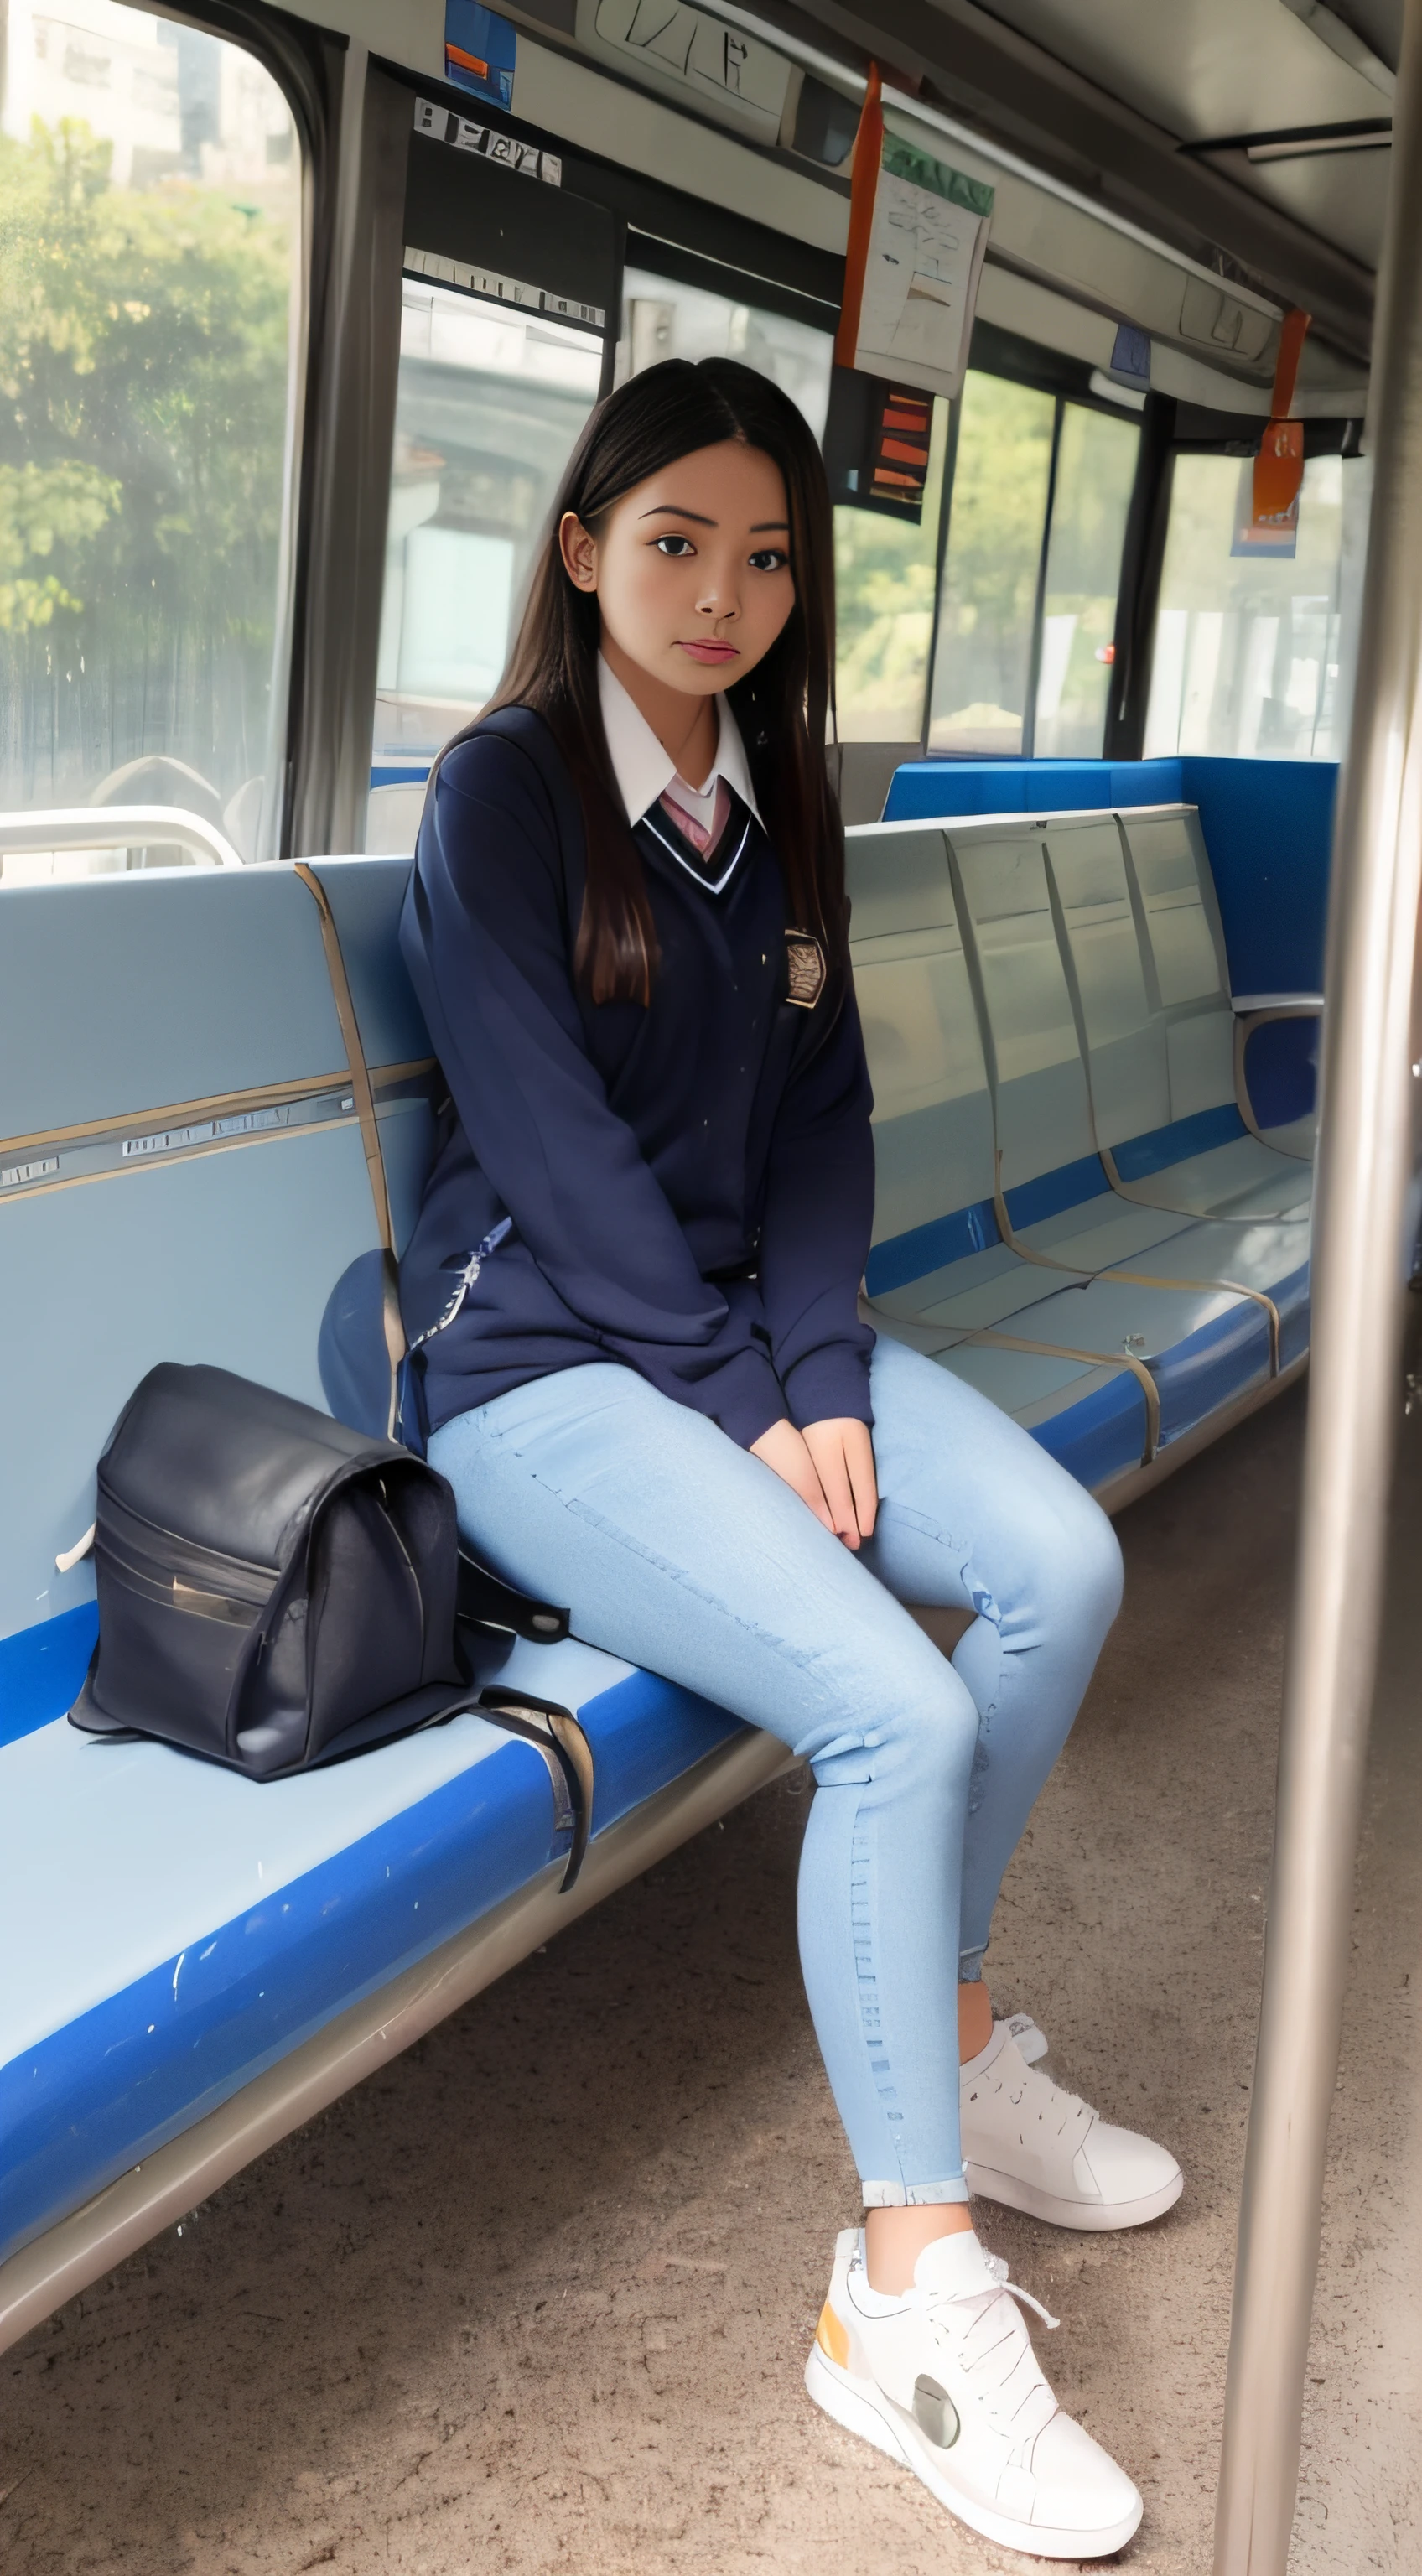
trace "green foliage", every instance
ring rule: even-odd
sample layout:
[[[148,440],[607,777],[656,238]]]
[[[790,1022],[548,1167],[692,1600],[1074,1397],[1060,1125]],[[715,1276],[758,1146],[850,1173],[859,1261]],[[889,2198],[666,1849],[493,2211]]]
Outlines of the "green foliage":
[[[0,137],[0,631],[63,625],[90,654],[134,649],[136,620],[237,639],[264,653],[270,649],[283,477],[291,253],[283,225],[181,180],[142,192],[109,187],[110,146],[67,119],[51,130],[36,121],[27,144]]]
[[[960,421],[945,576],[935,716],[971,705],[1021,713],[1049,473],[1054,406],[1051,396],[985,373],[968,373]]]
[[[31,570],[57,554],[69,564],[75,561],[86,542],[96,536],[120,505],[120,486],[76,459],[62,459],[48,466],[0,464],[0,631],[48,626],[58,608],[78,613],[83,605],[54,572]]]

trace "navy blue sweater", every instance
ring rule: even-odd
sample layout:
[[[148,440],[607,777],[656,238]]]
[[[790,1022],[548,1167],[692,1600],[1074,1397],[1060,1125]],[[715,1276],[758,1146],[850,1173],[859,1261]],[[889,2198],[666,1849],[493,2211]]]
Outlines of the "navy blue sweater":
[[[448,1305],[457,1265],[507,1213],[513,1230],[486,1261],[458,1316],[423,1351],[429,1428],[546,1372],[604,1359],[623,1363],[748,1446],[777,1419],[871,1418],[868,1365],[874,1336],[857,1318],[856,1298],[870,1240],[873,1194],[870,1088],[853,992],[836,978],[812,1010],[787,1002],[786,893],[765,833],[739,808],[748,841],[723,891],[714,894],[645,823],[636,830],[661,956],[649,1003],[593,1003],[574,986],[571,963],[585,881],[585,837],[576,792],[550,731],[534,713],[504,709],[444,758],[425,812],[401,928],[402,949],[451,1095],[444,1135],[400,1274],[407,1330],[413,1340]]]

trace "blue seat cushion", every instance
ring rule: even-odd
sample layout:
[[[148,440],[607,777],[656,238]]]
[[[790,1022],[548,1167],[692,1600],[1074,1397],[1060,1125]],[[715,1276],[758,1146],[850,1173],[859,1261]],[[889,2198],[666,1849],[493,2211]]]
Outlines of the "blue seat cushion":
[[[1140,1224],[1139,1216],[1113,1194],[1094,1155],[1008,1192],[1007,1206],[1020,1239],[1068,1268],[1056,1269],[1025,1259],[1002,1242],[991,1206],[979,1203],[880,1242],[871,1251],[865,1282],[888,1328],[940,1329],[956,1349],[946,1364],[969,1376],[959,1344],[978,1329],[1045,1344],[1067,1353],[1130,1354],[1150,1370],[1160,1397],[1160,1443],[1167,1444],[1270,1374],[1269,1297],[1279,1314],[1280,1365],[1286,1365],[1307,1345],[1309,1277],[1304,1230],[1286,1225],[1231,1229],[1186,1221],[1147,1223],[1123,1258],[1112,1238]],[[1100,1464],[1099,1437],[1123,1441],[1129,1411],[1124,1394],[1092,1388],[1092,1433],[1078,1442],[1062,1413],[1027,1425],[1060,1456],[1079,1456],[1093,1490],[1109,1479]],[[1073,1264],[1094,1275],[1068,1279]],[[1100,1267],[1093,1257],[1093,1238],[1103,1246]]]
[[[1123,1370],[1070,1405],[1030,1426],[1034,1438],[1081,1484],[1096,1492],[1140,1464],[1144,1449],[1145,1399],[1135,1375]]]
[[[0,1751],[3,1864],[0,1868],[0,1951],[28,1965],[0,1999],[0,2259],[212,2109],[320,2027],[536,1876],[555,1855],[553,1795],[546,1764],[536,1748],[471,1715],[337,1767],[258,1785],[159,1745],[86,1739],[59,1720]]]
[[[92,1604],[0,1649],[0,1679],[9,1671],[11,1738],[0,1750],[0,1954],[30,1964],[0,1995],[0,2259],[204,2115],[328,2022],[535,1878],[561,1855],[547,1764],[537,1749],[473,1714],[337,1766],[259,1785],[158,1744],[83,1738],[53,1713],[72,1699],[95,1631]],[[492,1636],[480,1645],[477,1676],[574,1709],[594,1750],[594,1832],[602,1832],[742,1729],[726,1711],[574,1640],[547,1648]]]
[[[936,1355],[938,1363],[1015,1417],[1052,1456],[1087,1489],[1097,1493],[1143,1463],[1147,1433],[1145,1397],[1136,1375],[1128,1369],[1093,1368],[1082,1363],[967,1341]]]

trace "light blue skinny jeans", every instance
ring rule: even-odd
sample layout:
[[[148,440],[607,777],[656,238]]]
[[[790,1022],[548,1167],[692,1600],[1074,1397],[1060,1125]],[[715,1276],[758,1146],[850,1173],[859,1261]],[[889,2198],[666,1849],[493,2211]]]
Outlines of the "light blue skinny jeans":
[[[799,1871],[799,1936],[806,1988],[824,2063],[870,2207],[965,2200],[958,2113],[957,1983],[978,1977],[1002,1874],[1065,1739],[1121,1598],[1121,1563],[1113,1530],[1097,1505],[1011,1418],[928,1359],[881,1336],[871,1366],[881,1507],[875,1535],[856,1555],[831,1536],[783,1481],[701,1415],[666,1398],[626,1366],[598,1362],[545,1376],[448,1422],[430,1440],[430,1460],[454,1487],[462,1532],[494,1571],[540,1596],[570,1603],[577,1636],[700,1693],[777,1736],[810,1764],[816,1784]],[[977,1611],[949,1663],[900,1604],[905,1602]]]

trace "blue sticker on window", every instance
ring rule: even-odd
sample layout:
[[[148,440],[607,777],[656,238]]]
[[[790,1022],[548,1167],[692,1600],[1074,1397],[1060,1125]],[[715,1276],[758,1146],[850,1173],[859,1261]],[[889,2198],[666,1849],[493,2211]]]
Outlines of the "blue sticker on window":
[[[505,110],[511,110],[516,53],[516,31],[513,24],[476,0],[445,0],[445,70],[447,81]]]

